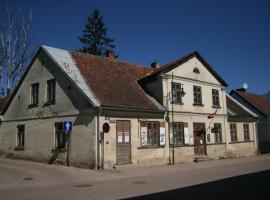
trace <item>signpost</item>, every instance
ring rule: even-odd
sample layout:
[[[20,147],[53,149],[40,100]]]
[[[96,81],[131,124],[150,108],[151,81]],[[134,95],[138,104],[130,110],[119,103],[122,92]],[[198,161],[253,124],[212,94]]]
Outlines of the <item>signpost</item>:
[[[70,134],[72,130],[72,122],[70,121],[64,121],[63,124],[63,130],[66,134],[67,140],[67,166],[70,166]]]

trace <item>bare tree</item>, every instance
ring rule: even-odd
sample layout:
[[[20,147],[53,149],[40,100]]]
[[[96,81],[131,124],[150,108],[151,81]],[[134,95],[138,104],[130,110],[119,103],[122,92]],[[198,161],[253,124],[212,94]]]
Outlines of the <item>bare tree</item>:
[[[5,6],[0,7],[0,95],[3,96],[9,95],[10,91],[13,91],[23,72],[24,72],[25,66],[31,56],[30,47],[30,30],[32,19],[32,15],[31,11],[25,13],[21,7],[15,1],[7,3]]]

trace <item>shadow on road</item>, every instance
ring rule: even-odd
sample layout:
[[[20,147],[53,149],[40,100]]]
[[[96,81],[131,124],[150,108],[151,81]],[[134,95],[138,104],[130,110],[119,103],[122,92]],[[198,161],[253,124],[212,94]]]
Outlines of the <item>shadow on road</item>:
[[[265,199],[270,200],[270,189],[269,185],[270,179],[270,170],[266,171],[261,171],[261,172],[244,175],[233,177],[211,182],[183,188],[157,193],[141,196],[129,198],[134,200],[149,199],[178,199],[176,200],[185,199],[218,199],[216,200],[224,199],[228,200],[229,199],[253,199],[260,200]]]

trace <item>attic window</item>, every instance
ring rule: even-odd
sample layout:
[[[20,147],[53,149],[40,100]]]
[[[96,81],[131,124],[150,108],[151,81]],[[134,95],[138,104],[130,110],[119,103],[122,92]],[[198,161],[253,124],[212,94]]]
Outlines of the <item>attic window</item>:
[[[196,66],[193,70],[193,72],[199,74],[200,72],[198,68]]]

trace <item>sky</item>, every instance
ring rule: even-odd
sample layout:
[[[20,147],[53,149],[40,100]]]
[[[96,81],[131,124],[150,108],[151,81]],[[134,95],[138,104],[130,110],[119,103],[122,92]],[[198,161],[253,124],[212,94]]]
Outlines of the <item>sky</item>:
[[[24,0],[22,4],[25,9],[31,9],[33,13],[32,35],[34,46],[42,44],[69,50],[77,50],[82,46],[77,38],[81,35],[88,16],[95,8],[99,10],[103,16],[105,24],[108,28],[108,36],[115,38],[116,52],[120,59],[128,62],[148,66],[156,59],[163,65],[194,51],[198,51],[228,84],[227,91],[242,87],[243,83],[247,82],[249,86],[249,92],[263,94],[270,90],[270,1],[266,0],[182,0],[175,1],[171,0],[116,0],[112,1],[108,0],[57,0]]]

